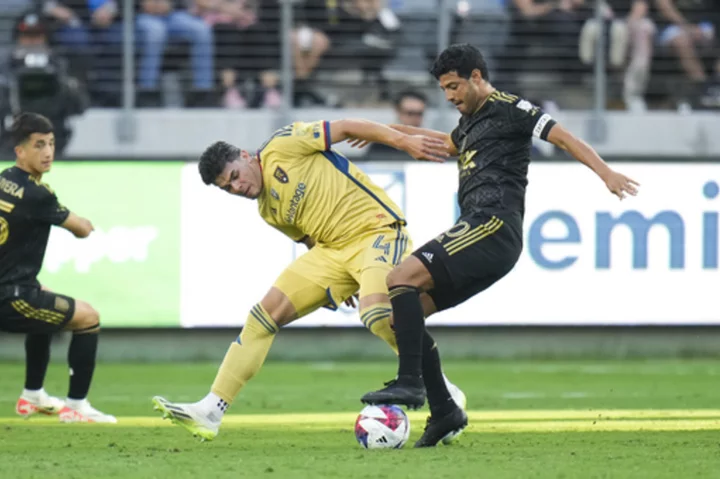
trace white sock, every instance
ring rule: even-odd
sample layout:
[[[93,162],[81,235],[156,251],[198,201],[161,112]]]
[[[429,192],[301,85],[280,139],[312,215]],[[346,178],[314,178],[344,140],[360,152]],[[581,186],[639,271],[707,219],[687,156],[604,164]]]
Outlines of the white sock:
[[[78,409],[85,403],[86,399],[75,399],[67,398],[65,402],[66,406],[72,409],[78,410],[76,409]]]
[[[222,418],[230,405],[226,402],[215,393],[209,392],[206,397],[196,403],[201,411],[205,414],[207,418],[214,422],[220,422]]]
[[[45,395],[46,395],[46,393],[43,388],[37,390],[33,390],[23,389],[22,396],[23,397],[27,399],[36,400]]]

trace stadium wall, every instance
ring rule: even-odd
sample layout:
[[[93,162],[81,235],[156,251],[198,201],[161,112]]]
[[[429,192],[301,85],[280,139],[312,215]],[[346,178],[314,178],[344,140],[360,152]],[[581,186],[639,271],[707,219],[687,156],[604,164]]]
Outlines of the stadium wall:
[[[248,149],[256,148],[277,128],[295,120],[311,121],[320,119],[365,118],[385,123],[395,122],[394,112],[386,109],[303,109],[292,113],[289,118],[268,110],[254,110],[239,112],[224,110],[182,110],[161,109],[134,111],[130,125],[120,110],[91,110],[73,121],[75,133],[67,151],[67,156],[97,159],[105,157],[148,159],[165,158],[196,158],[208,144],[222,138]],[[672,111],[639,113],[619,112],[608,112],[604,115],[607,136],[599,137],[594,136],[595,118],[592,112],[574,111],[560,111],[552,115],[574,133],[590,141],[604,155],[645,157],[659,159],[669,157],[699,158],[704,157],[720,158],[720,116],[713,112],[698,112],[682,115]],[[428,109],[425,125],[449,132],[457,123],[458,115],[453,111]],[[340,152],[351,155],[359,153],[339,144]]]
[[[720,357],[720,327],[584,327],[571,327],[485,327],[463,328],[432,327],[431,331],[438,343],[443,357],[459,359],[597,359]],[[145,329],[141,330],[107,329],[102,332],[99,353],[100,362],[153,362],[220,361],[231,343],[238,334],[239,328],[216,329]],[[314,361],[375,360],[392,362],[393,355],[382,341],[360,328],[297,328],[284,330],[278,335],[268,359],[278,361]],[[0,361],[23,361],[24,355],[22,335],[0,335]],[[60,333],[55,338],[52,350],[52,360],[63,364],[66,360],[70,333]]]

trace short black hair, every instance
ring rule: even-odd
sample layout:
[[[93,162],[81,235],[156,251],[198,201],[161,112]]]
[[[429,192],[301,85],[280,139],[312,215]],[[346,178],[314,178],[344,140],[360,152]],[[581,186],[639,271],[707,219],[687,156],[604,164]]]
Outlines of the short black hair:
[[[10,131],[13,144],[13,146],[17,146],[27,141],[33,133],[47,134],[55,132],[52,122],[47,118],[39,114],[28,112],[24,112],[19,114],[15,117]]]
[[[224,141],[217,141],[208,147],[203,153],[200,158],[199,166],[199,171],[203,182],[207,185],[213,184],[224,169],[226,164],[231,163],[239,157],[241,153],[240,149]]]
[[[457,75],[465,79],[469,79],[474,69],[479,70],[484,80],[490,81],[487,64],[484,57],[479,49],[469,44],[454,44],[445,49],[438,57],[432,65],[430,72],[436,79],[445,74],[455,71]]]
[[[406,98],[410,98],[415,99],[427,104],[427,98],[422,92],[415,90],[407,89],[400,92],[396,97],[394,103],[395,108],[399,108],[402,102]]]

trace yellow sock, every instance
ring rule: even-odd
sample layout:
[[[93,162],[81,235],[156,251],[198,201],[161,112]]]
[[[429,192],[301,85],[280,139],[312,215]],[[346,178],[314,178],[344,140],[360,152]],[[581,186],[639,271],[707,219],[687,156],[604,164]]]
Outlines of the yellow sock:
[[[219,369],[210,391],[231,404],[241,389],[259,370],[264,362],[275,336],[279,329],[277,325],[261,305],[257,304],[253,307],[243,328],[241,333],[229,348]]]
[[[361,319],[363,323],[372,333],[385,341],[397,355],[398,349],[395,333],[390,324],[390,318],[392,311],[391,303],[377,303],[369,308],[360,311]]]

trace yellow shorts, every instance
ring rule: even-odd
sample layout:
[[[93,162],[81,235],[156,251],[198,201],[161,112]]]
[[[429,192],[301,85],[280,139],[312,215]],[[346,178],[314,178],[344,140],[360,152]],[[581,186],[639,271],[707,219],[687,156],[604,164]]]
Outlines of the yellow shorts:
[[[388,294],[386,278],[392,269],[412,253],[412,242],[405,228],[399,224],[395,224],[374,230],[340,247],[317,245],[289,265],[273,285],[288,297],[294,306],[299,318],[323,306],[335,309],[347,299],[359,291],[361,298],[373,294]]]

